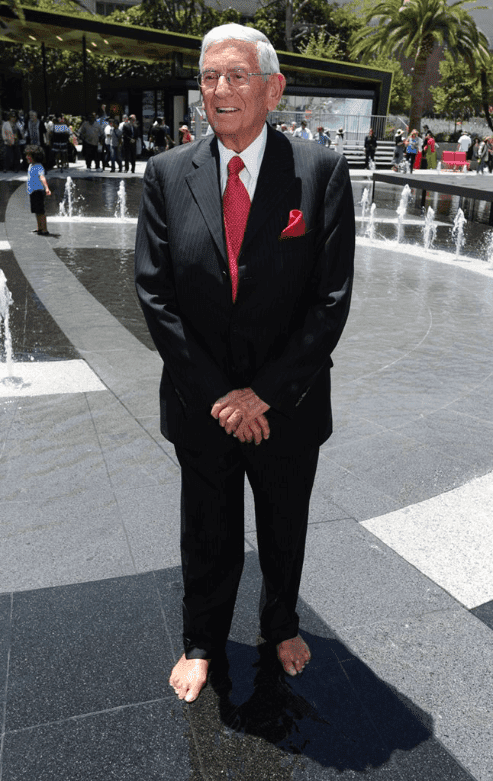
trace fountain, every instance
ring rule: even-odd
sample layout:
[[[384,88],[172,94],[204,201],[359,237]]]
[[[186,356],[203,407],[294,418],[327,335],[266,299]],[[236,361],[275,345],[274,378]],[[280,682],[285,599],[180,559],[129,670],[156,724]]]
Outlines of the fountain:
[[[62,201],[59,206],[59,217],[62,217],[72,219],[75,217],[74,205],[77,201],[84,200],[83,195],[76,196],[75,191],[75,184],[72,178],[68,175],[65,185],[64,196]]]
[[[91,223],[95,224],[112,223],[123,223],[136,224],[138,218],[128,217],[127,200],[124,180],[121,180],[117,195],[117,202],[114,216],[90,216],[82,215],[80,208],[77,208],[78,203],[85,201],[84,196],[77,194],[75,182],[68,175],[65,185],[63,200],[60,204],[58,215],[51,217],[47,217],[49,222]]]
[[[403,223],[407,209],[408,204],[411,193],[411,189],[407,183],[403,188],[399,205],[396,211],[398,216],[397,223],[397,242],[400,243],[403,237]]]
[[[424,231],[424,249],[431,249],[434,241],[436,237],[437,230],[437,226],[434,220],[435,214],[434,210],[430,207],[428,207],[425,220]]]
[[[0,337],[1,335],[1,325],[3,321],[4,345],[6,358],[7,380],[12,377],[12,364],[13,360],[12,345],[12,339],[9,324],[9,309],[13,301],[12,295],[7,285],[7,281],[4,273],[0,268]]]
[[[463,210],[459,208],[454,221],[452,231],[452,236],[456,243],[456,249],[455,256],[457,259],[460,255],[461,250],[464,243],[464,227],[466,220]]]
[[[486,244],[486,262],[493,263],[493,231],[491,231],[488,237]]]
[[[117,196],[117,202],[114,216],[118,219],[123,220],[128,219],[128,212],[126,204],[126,193],[125,184],[124,180],[121,180],[120,183]]]
[[[370,208],[369,219],[367,227],[365,231],[365,236],[372,241],[375,237],[375,221],[376,223],[375,216],[376,205],[377,204],[373,203]]]

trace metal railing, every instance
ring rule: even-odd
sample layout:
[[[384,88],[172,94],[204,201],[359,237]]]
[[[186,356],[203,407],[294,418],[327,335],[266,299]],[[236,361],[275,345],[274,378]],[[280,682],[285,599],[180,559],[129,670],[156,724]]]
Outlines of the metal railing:
[[[393,140],[396,129],[401,126],[394,118],[376,115],[338,114],[327,112],[322,108],[315,108],[312,112],[296,111],[271,111],[268,117],[269,123],[285,124],[289,129],[294,121],[299,128],[301,120],[305,120],[310,131],[315,134],[317,127],[323,126],[325,130],[329,131],[332,141],[340,128],[343,128],[345,144],[363,144],[365,137],[371,127],[378,140]]]

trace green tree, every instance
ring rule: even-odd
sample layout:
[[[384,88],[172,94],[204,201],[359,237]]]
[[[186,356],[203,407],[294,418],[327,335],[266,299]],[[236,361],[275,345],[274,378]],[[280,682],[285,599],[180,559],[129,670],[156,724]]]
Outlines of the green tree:
[[[276,49],[303,53],[313,35],[317,41],[319,36],[339,39],[338,59],[347,59],[349,55],[348,45],[352,35],[363,24],[347,6],[338,7],[337,3],[330,4],[325,0],[270,0],[257,10],[250,25],[265,33]]]
[[[450,53],[446,52],[445,57],[439,64],[440,80],[438,85],[430,88],[434,102],[434,112],[450,117],[466,118],[479,112],[481,104],[481,91],[479,77],[464,72],[464,65],[455,60]]]
[[[364,20],[364,26],[352,37],[353,53],[367,63],[373,54],[390,54],[414,58],[411,89],[410,127],[419,129],[424,105],[425,77],[428,60],[436,44],[442,45],[457,59],[461,59],[473,74],[477,72],[478,64],[488,58],[488,42],[485,36],[479,32],[473,19],[463,6],[476,2],[476,0],[458,0],[449,6],[446,0],[379,0],[368,12]],[[377,25],[370,25],[374,20]]]

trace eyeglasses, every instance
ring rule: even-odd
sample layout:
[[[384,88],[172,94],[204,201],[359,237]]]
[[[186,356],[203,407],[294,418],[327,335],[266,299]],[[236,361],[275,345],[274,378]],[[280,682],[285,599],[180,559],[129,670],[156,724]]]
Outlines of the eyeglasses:
[[[250,73],[241,68],[237,68],[223,74],[213,70],[207,70],[197,75],[196,78],[199,86],[205,89],[209,89],[216,88],[221,76],[225,76],[225,77],[229,84],[236,88],[249,85],[251,75],[252,76],[258,76],[273,75],[268,73]]]

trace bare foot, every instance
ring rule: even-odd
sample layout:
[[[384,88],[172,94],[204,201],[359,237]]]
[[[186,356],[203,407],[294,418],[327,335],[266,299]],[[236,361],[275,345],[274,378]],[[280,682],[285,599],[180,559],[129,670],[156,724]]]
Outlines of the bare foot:
[[[310,650],[308,646],[300,635],[284,641],[277,645],[277,655],[286,673],[292,676],[294,676],[302,671],[311,658]]]
[[[186,702],[191,702],[195,700],[206,683],[210,659],[192,659],[188,660],[184,653],[172,671],[169,682],[174,689],[179,699],[185,699]]]

